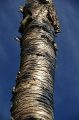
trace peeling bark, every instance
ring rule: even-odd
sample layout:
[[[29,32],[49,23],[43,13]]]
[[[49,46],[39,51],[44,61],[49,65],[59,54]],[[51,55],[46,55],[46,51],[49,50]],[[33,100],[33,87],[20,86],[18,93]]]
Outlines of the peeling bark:
[[[16,37],[15,39],[20,41],[21,53],[20,68],[16,78],[16,85],[17,86],[13,87],[13,96],[11,100],[13,104],[12,103],[11,110],[11,119],[14,120],[54,120],[54,79],[56,63],[56,59],[55,56],[58,49],[58,48],[55,42],[55,37],[56,33],[59,33],[60,31],[59,23],[57,15],[56,10],[52,2],[52,0],[27,0],[25,5],[23,7],[21,6],[19,10],[22,14],[23,12],[23,20],[20,22],[21,26],[19,27],[19,31],[22,35],[22,38]]]

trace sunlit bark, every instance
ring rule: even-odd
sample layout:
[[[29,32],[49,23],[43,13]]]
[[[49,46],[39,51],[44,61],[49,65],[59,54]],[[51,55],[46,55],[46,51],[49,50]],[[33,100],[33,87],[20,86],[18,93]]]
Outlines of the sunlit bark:
[[[11,119],[14,120],[54,120],[54,94],[54,79],[56,63],[56,59],[55,57],[57,53],[58,48],[55,42],[55,35],[60,32],[58,19],[56,14],[56,10],[52,2],[52,0],[27,0],[25,5],[22,8],[21,6],[19,11],[23,13],[23,19],[20,23],[21,25],[19,29],[19,31],[22,35],[22,38],[20,38],[16,37],[15,39],[20,41],[21,53],[20,68],[16,78],[16,85],[13,89],[13,94],[11,112]]]

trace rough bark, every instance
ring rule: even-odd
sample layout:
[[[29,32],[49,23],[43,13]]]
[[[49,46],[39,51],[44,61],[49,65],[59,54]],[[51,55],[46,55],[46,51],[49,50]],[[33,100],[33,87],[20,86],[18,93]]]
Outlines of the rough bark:
[[[11,119],[14,120],[54,120],[54,77],[55,73],[56,61],[55,55],[56,55],[58,49],[56,44],[55,41],[55,35],[60,32],[59,23],[56,12],[56,10],[52,2],[52,0],[27,0],[25,5],[22,8],[21,6],[19,11],[23,13],[23,20],[20,22],[21,26],[19,27],[19,31],[22,35],[22,38],[20,38],[16,37],[15,39],[20,41],[21,52],[20,56],[21,56],[20,64],[20,68],[16,78],[16,85],[17,86],[13,87],[13,95],[12,99],[11,99],[13,103],[11,107]]]

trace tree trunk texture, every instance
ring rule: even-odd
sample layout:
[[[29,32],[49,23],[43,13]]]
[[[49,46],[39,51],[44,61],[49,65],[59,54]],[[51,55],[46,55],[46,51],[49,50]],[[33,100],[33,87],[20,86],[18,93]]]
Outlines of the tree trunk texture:
[[[58,48],[55,42],[55,35],[60,32],[59,23],[56,12],[56,10],[52,2],[52,0],[27,0],[25,5],[20,7],[19,11],[23,13],[23,20],[20,22],[21,26],[19,27],[19,31],[22,35],[22,38],[16,37],[15,39],[20,41],[21,52],[20,57],[21,55],[20,64],[20,68],[17,75],[16,80],[16,85],[17,86],[13,87],[13,96],[11,100],[12,101],[11,112],[11,120],[54,120],[54,79],[56,63],[56,59],[55,57],[57,53]]]

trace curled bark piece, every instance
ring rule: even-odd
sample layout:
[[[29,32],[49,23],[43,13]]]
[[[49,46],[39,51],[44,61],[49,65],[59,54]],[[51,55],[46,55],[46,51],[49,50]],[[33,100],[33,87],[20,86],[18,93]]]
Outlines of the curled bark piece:
[[[28,14],[20,23],[23,27],[23,30],[26,26],[26,24],[27,26],[29,22],[32,21],[32,17]]]
[[[13,39],[20,42],[22,38],[18,37],[16,37]]]
[[[52,4],[52,0],[41,0],[44,2],[42,3],[50,4],[48,3]]]
[[[19,8],[19,12],[23,13],[23,6],[20,6]]]

